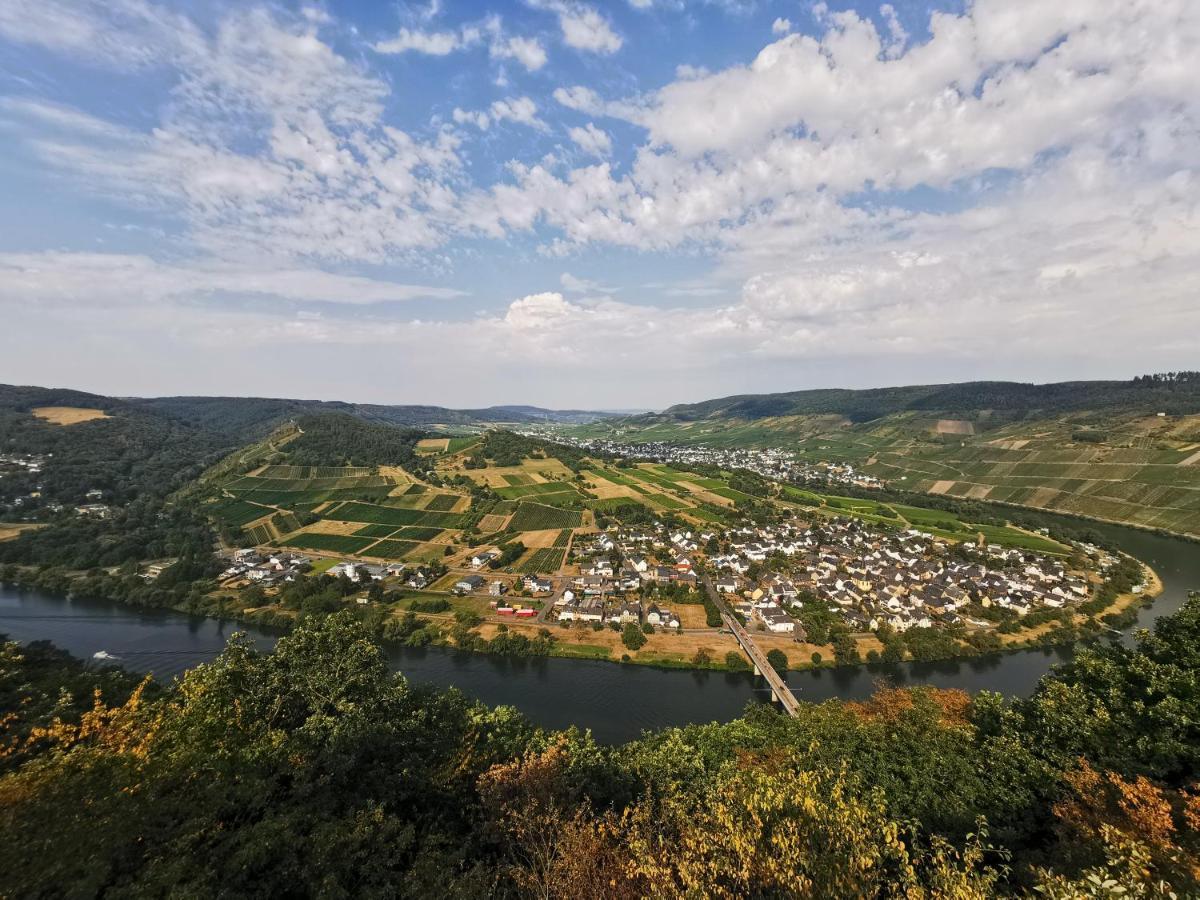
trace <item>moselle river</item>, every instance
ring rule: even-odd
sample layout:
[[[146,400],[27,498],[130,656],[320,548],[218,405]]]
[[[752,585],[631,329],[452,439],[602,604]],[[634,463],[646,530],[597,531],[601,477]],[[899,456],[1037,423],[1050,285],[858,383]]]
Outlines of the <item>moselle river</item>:
[[[559,729],[574,725],[591,729],[598,741],[613,743],[634,739],[644,730],[697,722],[727,721],[740,715],[748,702],[768,702],[769,696],[762,681],[747,674],[666,670],[607,662],[550,658],[510,660],[440,648],[388,648],[393,666],[411,679],[459,689],[491,705],[511,704],[542,726]],[[245,624],[162,611],[142,611],[107,602],[66,599],[3,587],[0,591],[0,633],[23,642],[45,639],[87,660],[102,650],[123,666],[167,679],[218,654],[231,634],[244,630],[264,649],[274,645],[277,635]],[[958,661],[797,671],[788,673],[787,681],[800,700],[859,699],[869,695],[879,680],[1026,695],[1053,664],[1070,658],[1070,649],[1023,651]],[[1200,545],[1114,526],[1097,526],[1128,552],[1152,566],[1162,578],[1164,591],[1151,607],[1141,611],[1137,627],[1148,627],[1156,617],[1177,611],[1191,590],[1200,588]]]

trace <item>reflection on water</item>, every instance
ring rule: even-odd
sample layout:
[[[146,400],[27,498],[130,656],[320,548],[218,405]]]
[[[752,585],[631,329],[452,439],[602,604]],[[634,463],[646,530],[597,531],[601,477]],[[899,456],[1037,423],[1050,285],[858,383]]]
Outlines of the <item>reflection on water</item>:
[[[558,659],[504,659],[439,648],[388,648],[392,666],[414,680],[459,689],[491,705],[508,704],[517,707],[540,725],[557,729],[575,725],[591,729],[599,741],[616,742],[635,738],[644,730],[694,722],[725,721],[740,715],[748,703],[770,701],[765,683],[749,674],[659,669],[590,660]],[[247,632],[261,648],[273,648],[277,633],[239,623],[157,610],[139,611],[112,604],[4,589],[0,591],[0,632],[23,642],[46,639],[86,660],[101,651],[119,659],[122,666],[168,679],[217,655],[233,632]],[[956,661],[818,669],[787,673],[787,683],[802,701],[819,702],[829,698],[864,699],[881,680],[900,685],[926,684],[975,692],[984,689],[1012,695],[1028,694],[1049,667],[1071,659],[1071,648],[1029,650]],[[1154,566],[1164,583],[1164,592],[1151,608],[1140,611],[1136,627],[1149,627],[1155,617],[1177,611],[1191,589],[1200,588],[1200,545],[1111,526],[1094,526],[1120,541],[1122,548]]]

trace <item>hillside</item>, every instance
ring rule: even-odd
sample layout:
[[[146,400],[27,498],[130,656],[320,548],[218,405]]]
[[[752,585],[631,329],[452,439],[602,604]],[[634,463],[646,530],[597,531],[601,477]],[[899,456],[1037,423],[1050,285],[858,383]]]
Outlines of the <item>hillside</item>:
[[[988,382],[863,390],[828,390],[733,397],[673,407],[662,413],[600,423],[575,430],[576,436],[731,446],[790,448],[814,460],[847,461],[900,487],[942,495],[1016,504],[1200,536],[1200,377],[1191,372],[1171,376],[1147,376],[1127,382],[1075,382],[1041,385]]]
[[[526,406],[505,406],[460,410],[435,406],[362,404],[338,401],[226,397],[165,397],[128,400],[132,406],[152,410],[182,421],[243,438],[260,437],[278,423],[304,415],[329,412],[347,414],[366,420],[405,426],[458,426],[477,427],[496,423],[517,424],[549,423],[582,424],[594,422],[612,416],[606,413],[577,410],[552,410]]]

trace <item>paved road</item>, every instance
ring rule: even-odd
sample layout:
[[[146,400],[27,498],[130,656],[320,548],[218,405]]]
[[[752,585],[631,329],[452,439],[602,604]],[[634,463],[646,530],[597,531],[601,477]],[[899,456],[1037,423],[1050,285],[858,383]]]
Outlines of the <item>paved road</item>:
[[[709,574],[705,572],[702,577],[706,590],[721,614],[722,619],[740,645],[750,658],[758,673],[766,680],[772,691],[773,699],[777,700],[788,714],[792,716],[798,715],[799,702],[779,674],[770,664],[765,654],[737,619],[715,589]]]

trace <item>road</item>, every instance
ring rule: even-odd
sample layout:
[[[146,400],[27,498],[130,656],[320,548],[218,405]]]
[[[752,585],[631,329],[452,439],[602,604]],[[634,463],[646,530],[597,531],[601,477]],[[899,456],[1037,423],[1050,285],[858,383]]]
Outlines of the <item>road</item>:
[[[766,680],[772,691],[772,699],[780,703],[786,713],[791,716],[797,716],[799,709],[799,702],[781,676],[770,664],[765,654],[737,619],[716,590],[709,575],[706,571],[701,577],[710,597],[719,610],[723,621],[730,630],[755,667],[755,672]]]

